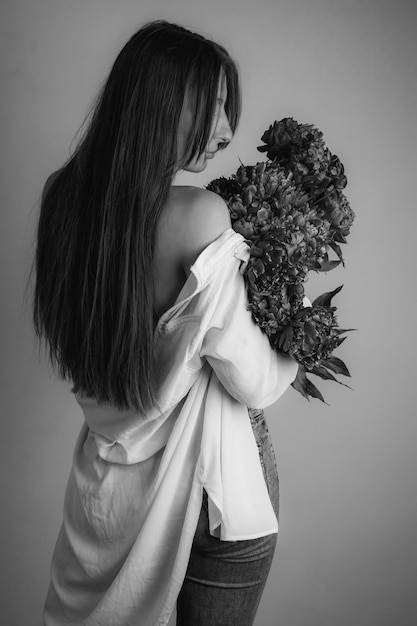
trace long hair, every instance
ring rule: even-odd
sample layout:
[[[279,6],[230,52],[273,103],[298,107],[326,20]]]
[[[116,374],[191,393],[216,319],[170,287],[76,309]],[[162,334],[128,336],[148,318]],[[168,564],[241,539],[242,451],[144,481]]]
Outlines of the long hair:
[[[201,155],[209,140],[216,102],[219,77],[224,71],[228,90],[225,108],[232,131],[236,128],[240,113],[240,92],[237,68],[223,47],[179,26],[161,20],[144,25],[128,42],[118,55],[95,106],[88,128],[73,154],[44,194],[41,204],[35,260],[34,325],[36,334],[46,348],[53,366],[60,376],[73,382],[73,391],[95,397],[100,402],[108,402],[121,409],[134,409],[144,413],[155,404],[152,368],[154,309],[152,262],[157,224],[167,199],[174,174],[196,154]],[[178,132],[182,110],[186,97],[193,114],[193,122],[182,154],[178,155]]]

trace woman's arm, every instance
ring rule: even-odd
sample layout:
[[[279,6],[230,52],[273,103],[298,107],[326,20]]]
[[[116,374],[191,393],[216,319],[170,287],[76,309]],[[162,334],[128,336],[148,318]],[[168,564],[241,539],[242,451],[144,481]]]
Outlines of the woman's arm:
[[[290,356],[278,353],[271,348],[268,338],[255,323],[247,307],[248,303],[245,283],[236,266],[233,272],[224,272],[224,283],[219,289],[216,310],[213,315],[212,324],[205,334],[200,355],[207,359],[221,383],[236,400],[251,407],[264,408],[274,403],[287,389],[296,377],[298,365]]]
[[[248,305],[246,286],[243,278],[239,271],[242,261],[238,258],[232,258],[225,268],[220,268],[219,277],[211,306],[210,325],[203,339],[200,355],[206,358],[222,384],[235,399],[249,406],[264,407],[276,401],[294,380],[298,369],[297,363],[287,355],[279,354],[272,349],[266,336],[253,321]],[[188,207],[190,211],[186,226],[187,232],[184,242],[184,269],[189,273],[191,266],[202,250],[231,226],[229,214],[226,204],[219,196],[203,190],[197,190],[192,200],[196,203]]]

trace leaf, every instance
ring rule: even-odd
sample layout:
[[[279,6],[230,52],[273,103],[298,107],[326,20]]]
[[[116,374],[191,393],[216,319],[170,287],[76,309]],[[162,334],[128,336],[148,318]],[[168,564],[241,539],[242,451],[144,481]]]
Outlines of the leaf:
[[[340,382],[328,371],[327,371],[326,367],[322,365],[315,365],[311,370],[312,374],[316,375],[324,380],[331,380],[335,382]],[[323,361],[320,362],[323,363]]]
[[[320,263],[320,267],[318,269],[319,272],[325,272],[330,271],[342,263],[342,261],[340,260],[324,260]]]
[[[256,277],[252,267],[250,267],[250,268],[246,270],[246,274],[245,275],[247,278],[249,282],[250,287],[254,292],[259,293],[256,283]]]
[[[336,378],[322,365],[316,365],[311,369],[311,373],[325,380],[329,380],[333,381],[350,389],[352,388],[350,387],[344,383],[343,383]],[[320,363],[324,363],[323,359]]]
[[[339,245],[335,242],[332,242],[329,244],[331,248],[337,255],[340,260],[343,264],[344,266],[344,261],[342,251]]]
[[[339,231],[336,231],[333,236],[334,240],[341,243],[347,243],[346,239],[343,234]]]
[[[321,400],[323,403],[327,404],[324,399],[321,393],[315,385],[308,379],[306,375],[304,366],[301,364],[299,364],[297,375],[295,379],[292,384],[293,388],[300,393],[309,401],[311,397]]]
[[[325,401],[321,393],[315,385],[308,379],[307,380],[307,393],[312,397],[318,399],[324,403],[324,404],[329,405]]]
[[[321,265],[318,261],[312,259],[310,260],[306,260],[305,263],[306,267],[310,270],[313,270],[320,271]]]
[[[296,377],[292,384],[293,388],[300,393],[309,401],[309,396],[307,390],[307,379],[304,368],[300,363],[299,366]]]
[[[351,375],[347,367],[343,361],[336,357],[332,356],[322,361],[323,365],[337,374],[340,374],[345,376],[350,377]]]
[[[338,293],[340,292],[343,287],[343,285],[342,285],[332,291],[324,293],[317,297],[312,303],[313,306],[323,306],[327,307],[331,306],[331,301],[334,296]]]

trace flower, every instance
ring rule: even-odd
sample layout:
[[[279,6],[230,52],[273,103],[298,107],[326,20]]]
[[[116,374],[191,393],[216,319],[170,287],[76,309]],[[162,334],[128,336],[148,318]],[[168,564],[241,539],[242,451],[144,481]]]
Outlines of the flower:
[[[268,160],[249,166],[242,165],[230,178],[222,177],[212,181],[207,188],[221,195],[228,205],[233,228],[244,236],[250,246],[250,256],[245,272],[250,310],[254,320],[267,335],[273,348],[288,353],[299,362],[299,373],[293,387],[307,398],[315,397],[324,401],[320,392],[306,376],[306,372],[338,382],[333,373],[349,376],[345,364],[331,354],[344,339],[338,325],[331,299],[340,289],[324,294],[315,300],[312,307],[303,307],[304,285],[310,271],[329,271],[344,261],[340,243],[345,243],[354,219],[354,214],[343,191],[347,183],[343,165],[338,157],[330,152],[324,142],[322,132],[311,125],[298,123],[291,117],[273,123],[260,139],[266,144],[257,150],[267,153]],[[337,259],[330,259],[329,251],[336,253]]]

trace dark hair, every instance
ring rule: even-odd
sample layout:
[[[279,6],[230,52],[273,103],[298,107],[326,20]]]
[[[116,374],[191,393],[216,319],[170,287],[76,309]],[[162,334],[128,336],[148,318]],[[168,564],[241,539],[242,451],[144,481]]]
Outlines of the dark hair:
[[[166,201],[174,174],[194,156],[203,152],[209,139],[216,102],[218,81],[223,69],[228,91],[225,108],[232,131],[236,128],[240,113],[240,93],[237,67],[223,47],[181,27],[164,21],[156,21],[145,25],[131,38],[120,52],[98,99],[88,127],[75,152],[45,192],[41,204],[35,260],[34,327],[41,344],[47,347],[51,363],[60,375],[73,381],[73,391],[94,397],[100,402],[108,402],[121,409],[132,408],[144,412],[155,404],[152,370],[154,322],[152,261],[157,224]],[[181,113],[186,95],[193,113],[193,123],[182,155],[178,156],[177,136]]]

